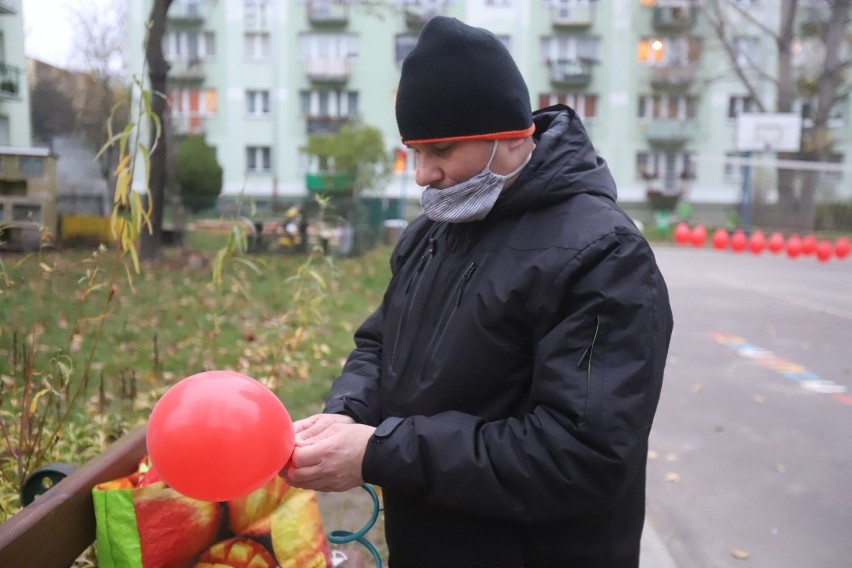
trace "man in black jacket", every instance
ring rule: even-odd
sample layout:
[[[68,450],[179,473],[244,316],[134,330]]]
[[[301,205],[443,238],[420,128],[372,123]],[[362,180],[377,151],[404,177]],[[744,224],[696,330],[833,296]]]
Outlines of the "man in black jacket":
[[[648,438],[660,393],[673,320],[666,287],[649,245],[626,214],[616,204],[616,186],[603,159],[598,157],[576,112],[562,105],[531,113],[527,87],[507,50],[492,33],[440,16],[428,22],[402,68],[395,112],[403,142],[415,151],[424,212],[405,230],[391,258],[393,276],[381,305],[355,333],[356,347],[333,385],[324,413],[299,421],[293,463],[283,474],[291,484],[323,491],[344,491],[365,482],[381,486],[391,567],[617,568],[638,566],[643,521]]]

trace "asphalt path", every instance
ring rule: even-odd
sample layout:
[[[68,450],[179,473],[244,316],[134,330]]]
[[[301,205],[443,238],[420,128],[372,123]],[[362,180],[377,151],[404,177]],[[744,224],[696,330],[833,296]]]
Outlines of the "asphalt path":
[[[679,568],[852,568],[852,258],[821,263],[814,256],[791,259],[781,255],[722,252],[707,248],[660,246],[654,249],[670,291],[675,321],[663,392],[651,436],[648,470],[648,519]]]

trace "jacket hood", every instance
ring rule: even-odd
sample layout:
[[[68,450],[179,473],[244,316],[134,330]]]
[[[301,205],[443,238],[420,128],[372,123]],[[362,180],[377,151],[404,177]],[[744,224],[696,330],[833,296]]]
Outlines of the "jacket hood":
[[[574,110],[564,105],[556,105],[536,111],[533,115],[536,130],[533,136],[536,146],[531,159],[514,184],[501,196],[488,218],[500,218],[543,207],[550,206],[578,194],[593,194],[615,201],[617,196],[616,184],[604,159],[598,156],[579,117]]]

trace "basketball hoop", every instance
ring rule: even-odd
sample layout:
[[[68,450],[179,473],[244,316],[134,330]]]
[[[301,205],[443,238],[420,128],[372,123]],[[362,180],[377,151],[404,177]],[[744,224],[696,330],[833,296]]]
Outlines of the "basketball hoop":
[[[741,113],[737,119],[735,147],[739,152],[799,152],[801,145],[801,135],[802,121],[801,116],[793,113]]]

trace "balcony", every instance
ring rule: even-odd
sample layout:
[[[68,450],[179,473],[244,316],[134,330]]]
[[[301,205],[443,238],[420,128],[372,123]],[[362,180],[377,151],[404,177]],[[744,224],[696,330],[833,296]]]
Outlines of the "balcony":
[[[0,0],[0,15],[13,14],[17,13],[17,9],[14,3],[8,0]]]
[[[20,81],[21,69],[17,67],[5,64],[0,64],[0,98],[16,98],[19,96],[20,88]]]
[[[308,19],[311,24],[320,26],[327,25],[345,25],[349,19],[349,5],[339,0],[309,0],[307,4],[307,13]]]
[[[355,175],[351,173],[319,173],[317,174],[306,174],[306,187],[309,192],[322,193],[348,193],[354,188]]]
[[[206,75],[204,62],[199,59],[196,58],[192,59],[180,59],[170,62],[169,78],[174,79],[188,81],[202,81]]]
[[[583,86],[589,84],[592,78],[592,62],[587,60],[572,59],[568,60],[556,60],[550,62],[550,76],[551,82],[554,86],[569,87]]]
[[[175,0],[168,10],[167,17],[170,22],[180,22],[198,24],[203,23],[206,18],[207,6],[207,2],[203,0]]]
[[[645,136],[649,143],[662,146],[680,146],[692,140],[695,136],[696,126],[693,120],[689,119],[678,119],[656,118],[645,124]]]
[[[666,6],[662,7],[658,6],[653,8],[653,26],[656,31],[668,33],[680,33],[687,32],[693,28],[696,22],[696,10],[691,7],[685,6]]]
[[[572,5],[555,5],[551,7],[551,17],[552,25],[556,28],[584,28],[589,27],[593,24],[595,7],[594,0],[590,0],[587,2],[578,2]]]
[[[697,75],[697,64],[693,63],[679,64],[659,66],[651,68],[650,81],[651,86],[655,88],[669,90],[681,90],[686,89],[693,84]]]
[[[173,135],[179,136],[203,134],[205,131],[205,120],[209,116],[198,113],[192,113],[190,114],[172,114],[170,117],[170,123]]]
[[[305,63],[307,76],[311,81],[320,82],[331,82],[338,83],[345,82],[349,79],[351,72],[350,68],[351,64],[349,58],[337,58],[333,59],[308,59]]]
[[[352,121],[356,117],[342,116],[308,115],[306,118],[307,134],[330,134],[338,132],[344,125]]]

